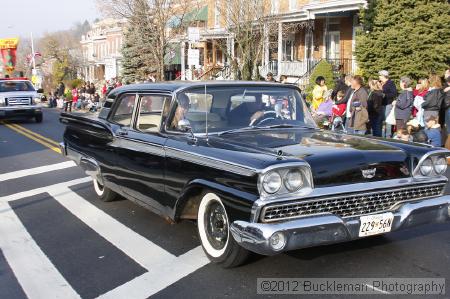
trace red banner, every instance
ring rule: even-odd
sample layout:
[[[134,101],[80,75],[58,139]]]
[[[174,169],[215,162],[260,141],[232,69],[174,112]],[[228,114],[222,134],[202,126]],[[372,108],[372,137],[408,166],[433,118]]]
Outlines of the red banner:
[[[18,38],[9,38],[7,39],[0,39],[0,50],[4,67],[9,74],[12,74],[15,68],[16,64],[16,51],[18,44]]]

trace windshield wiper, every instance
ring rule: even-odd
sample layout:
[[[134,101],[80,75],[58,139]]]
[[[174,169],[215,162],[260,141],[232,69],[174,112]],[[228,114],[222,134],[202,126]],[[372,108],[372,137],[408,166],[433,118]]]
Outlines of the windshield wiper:
[[[242,132],[254,130],[260,130],[276,128],[291,128],[300,127],[310,129],[317,129],[315,128],[310,126],[302,125],[282,124],[275,124],[277,125],[263,126],[251,126],[234,129],[229,130],[218,133],[218,136],[221,136],[227,134],[239,133]]]
[[[285,124],[274,124],[276,125],[262,126],[256,126],[256,128],[261,129],[281,128],[293,128],[298,127],[310,129],[316,129],[316,128],[309,126],[305,125],[301,125]]]
[[[232,129],[224,131],[218,133],[218,136],[221,136],[227,134],[243,132],[251,130],[258,129],[258,127],[256,126],[247,126],[249,127],[244,127],[240,128]]]

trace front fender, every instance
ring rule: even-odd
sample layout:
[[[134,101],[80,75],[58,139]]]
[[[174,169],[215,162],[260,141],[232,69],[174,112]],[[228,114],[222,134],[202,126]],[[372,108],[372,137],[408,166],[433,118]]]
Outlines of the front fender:
[[[251,209],[254,202],[258,199],[258,195],[243,191],[211,181],[203,179],[194,179],[187,183],[184,187],[175,205],[173,218],[176,222],[179,220],[182,212],[190,200],[197,200],[197,204],[199,203],[203,194],[208,192],[212,192],[220,197],[226,210],[230,222],[237,220],[244,220],[249,221],[251,216]]]

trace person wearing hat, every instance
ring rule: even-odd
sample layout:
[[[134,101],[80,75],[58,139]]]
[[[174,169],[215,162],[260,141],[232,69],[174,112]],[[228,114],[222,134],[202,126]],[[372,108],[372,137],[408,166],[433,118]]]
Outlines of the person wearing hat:
[[[381,70],[379,73],[379,79],[382,84],[382,90],[384,95],[383,104],[385,112],[385,119],[389,115],[392,109],[392,103],[396,98],[398,94],[397,89],[394,82],[389,78],[389,72],[386,70]],[[386,124],[384,135],[385,138],[389,138],[392,137],[392,126],[388,124]]]
[[[417,119],[413,119],[406,123],[408,133],[412,136],[413,140],[413,142],[422,143],[427,143],[428,141],[428,137],[425,132],[423,127],[422,127]]]
[[[276,80],[274,78],[273,73],[269,72],[270,73],[267,73],[266,77],[266,81],[269,82],[276,82]]]

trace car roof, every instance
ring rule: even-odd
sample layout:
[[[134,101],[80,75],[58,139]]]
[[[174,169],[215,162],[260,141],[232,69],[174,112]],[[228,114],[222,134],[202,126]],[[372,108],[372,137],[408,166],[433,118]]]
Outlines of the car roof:
[[[173,92],[182,89],[190,87],[219,86],[240,86],[244,85],[246,86],[269,87],[290,87],[300,90],[296,85],[289,84],[285,84],[261,81],[218,81],[172,81],[152,83],[145,83],[126,85],[116,88],[111,91],[109,95],[110,96],[114,97],[120,94],[128,92],[153,91],[160,91]]]

